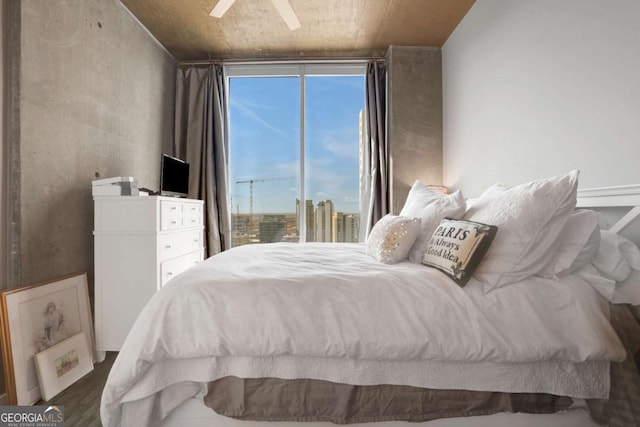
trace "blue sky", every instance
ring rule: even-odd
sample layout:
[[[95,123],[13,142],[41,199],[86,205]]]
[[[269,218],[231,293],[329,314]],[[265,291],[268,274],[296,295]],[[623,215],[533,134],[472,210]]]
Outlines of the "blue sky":
[[[254,213],[265,212],[295,212],[295,201],[298,196],[300,151],[299,146],[300,125],[299,121],[300,101],[298,77],[239,77],[230,79],[230,185],[234,212],[249,213],[249,184],[235,184],[240,180],[254,180]],[[313,200],[315,206],[319,200],[331,199],[334,203],[336,210],[343,212],[358,212],[359,140],[359,113],[364,107],[364,76],[308,76],[306,82],[306,143],[305,152],[306,198]]]

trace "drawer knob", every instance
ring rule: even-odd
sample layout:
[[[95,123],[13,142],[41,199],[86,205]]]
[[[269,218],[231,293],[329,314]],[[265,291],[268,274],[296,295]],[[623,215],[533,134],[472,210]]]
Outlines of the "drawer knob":
[[[167,272],[167,276],[170,277],[174,276],[173,275],[173,273],[171,272]]]
[[[167,245],[166,244],[165,249],[171,249],[171,245]]]
[[[171,221],[172,226],[173,225],[177,224],[177,222],[175,221]]]
[[[176,206],[172,206],[171,209],[171,210],[175,210],[178,208]]]

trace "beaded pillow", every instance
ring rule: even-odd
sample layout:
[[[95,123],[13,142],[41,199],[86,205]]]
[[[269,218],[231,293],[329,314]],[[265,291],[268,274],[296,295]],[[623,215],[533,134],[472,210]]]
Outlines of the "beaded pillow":
[[[415,241],[420,228],[421,219],[417,218],[409,218],[388,214],[379,220],[372,229],[366,240],[365,247],[366,253],[372,256],[382,263],[393,264],[401,261],[407,258],[408,253]]]
[[[423,258],[423,264],[438,269],[450,277],[460,286],[464,286],[482,260],[497,232],[497,227],[476,222],[446,218],[440,222],[431,238]]]

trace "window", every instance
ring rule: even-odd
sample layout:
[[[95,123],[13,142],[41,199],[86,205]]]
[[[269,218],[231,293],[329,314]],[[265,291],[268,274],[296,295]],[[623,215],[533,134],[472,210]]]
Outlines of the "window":
[[[357,242],[359,235],[359,161],[364,104],[364,64],[313,64],[309,65],[227,66],[228,81],[230,173],[230,204],[232,211],[232,246],[254,243],[267,243],[285,241]]]

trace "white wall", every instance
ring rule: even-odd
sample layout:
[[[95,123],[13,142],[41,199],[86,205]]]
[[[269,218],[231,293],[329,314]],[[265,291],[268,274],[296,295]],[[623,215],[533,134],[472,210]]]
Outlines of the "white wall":
[[[640,10],[640,0],[527,0],[478,0],[443,46],[444,154],[444,184],[461,189],[468,198],[478,195],[486,187],[497,181],[512,184],[563,173],[574,168],[581,169],[580,188],[640,183]]]

